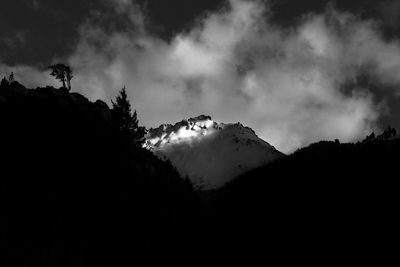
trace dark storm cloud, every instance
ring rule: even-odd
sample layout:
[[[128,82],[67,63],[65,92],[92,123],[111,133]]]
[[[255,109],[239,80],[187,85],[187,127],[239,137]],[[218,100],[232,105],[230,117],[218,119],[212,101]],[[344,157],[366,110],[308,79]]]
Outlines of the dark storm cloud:
[[[165,39],[171,39],[178,33],[191,28],[195,22],[196,18],[203,16],[209,12],[217,9],[224,4],[225,0],[204,0],[198,1],[176,0],[163,1],[155,0],[138,0],[137,2],[145,12],[147,17],[151,23],[150,24],[148,30],[153,33],[158,35]]]
[[[378,101],[368,88],[356,81],[360,75],[368,75],[374,78],[378,84],[389,84],[395,93],[400,82],[400,46],[397,39],[385,39],[379,21],[344,11],[340,8],[319,4],[312,14],[291,14],[295,21],[288,26],[278,21],[276,11],[267,8],[277,6],[277,2],[268,3],[259,1],[231,0],[215,11],[201,12],[201,17],[184,26],[176,33],[169,33],[169,38],[161,38],[150,25],[155,19],[154,11],[147,6],[125,0],[103,0],[102,7],[89,12],[90,16],[79,20],[78,37],[73,50],[66,58],[75,71],[73,88],[93,99],[100,98],[109,101],[124,84],[145,126],[157,126],[162,123],[178,121],[189,116],[209,114],[219,121],[231,122],[239,121],[250,126],[264,139],[286,152],[318,140],[338,138],[344,141],[356,140],[377,129],[377,123],[385,108],[384,102]],[[0,66],[0,73],[14,71],[17,77],[29,85],[54,83],[46,73],[34,68],[22,65],[11,67],[4,64]],[[295,4],[290,1],[280,1],[281,9],[286,5]],[[309,1],[305,1],[303,13],[307,11]],[[39,9],[46,8],[41,2]],[[158,16],[159,22],[166,18]]]
[[[385,24],[385,26],[389,27],[391,30],[396,31],[400,30],[400,0],[388,0],[384,1],[379,2],[379,9],[378,9],[381,15],[382,19]]]
[[[2,0],[0,11],[0,61],[10,65],[21,64],[33,66],[46,66],[56,58],[63,59],[69,56],[76,47],[79,36],[79,27],[89,19],[95,24],[106,31],[126,30],[127,26],[131,27],[129,20],[121,11],[121,1],[116,0]],[[192,2],[193,1],[174,0],[166,1],[142,0],[134,1],[128,0],[122,2],[127,3],[136,2],[148,21],[147,27],[149,31],[167,38],[189,26],[193,22],[193,18],[206,11],[213,9],[221,4],[222,0],[207,0]],[[24,33],[24,37],[29,46],[21,48],[18,41],[21,33]]]
[[[21,64],[33,66],[47,66],[53,59],[58,58],[63,59],[72,53],[76,46],[79,39],[79,27],[91,16],[97,12],[105,12],[108,7],[104,4],[105,0],[89,0],[85,1],[77,0],[2,0],[0,11],[0,60],[10,65]],[[16,40],[15,36],[23,32],[25,41],[28,45],[22,49],[17,46],[10,47],[10,40]]]
[[[334,8],[337,10],[344,12],[349,12],[358,17],[365,20],[373,19],[381,24],[381,31],[385,38],[398,38],[400,35],[400,28],[398,23],[399,15],[400,0],[335,0],[304,0],[300,1],[294,0],[272,0],[270,5],[273,10],[270,20],[284,26],[290,26],[298,22],[305,14],[314,13],[322,13],[328,8]]]
[[[22,31],[17,31],[12,34],[13,35],[6,36],[2,39],[0,40],[3,44],[3,46],[7,47],[7,49],[8,51],[13,50],[24,48],[24,47],[26,43],[26,32]]]

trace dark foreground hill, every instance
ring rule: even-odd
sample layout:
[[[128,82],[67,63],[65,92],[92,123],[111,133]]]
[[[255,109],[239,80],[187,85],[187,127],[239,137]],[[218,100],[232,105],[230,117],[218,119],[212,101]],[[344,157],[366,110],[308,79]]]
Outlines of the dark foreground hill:
[[[215,194],[215,213],[222,225],[228,225],[223,240],[231,245],[231,251],[236,251],[239,244],[250,244],[247,248],[246,252],[268,253],[285,261],[290,260],[322,263],[339,262],[375,262],[381,264],[393,258],[397,254],[395,244],[399,237],[398,227],[400,222],[398,218],[399,196],[399,179],[400,139],[384,140],[377,139],[355,144],[341,144],[337,142],[320,142],[300,150],[289,156],[268,165],[249,172],[235,180]],[[239,235],[233,236],[229,233],[236,232],[240,228]]]
[[[1,155],[0,204],[0,266],[130,266],[143,260],[147,262],[191,259],[185,263],[190,266],[200,261],[208,263],[213,262],[212,256],[217,256],[227,262],[241,258],[249,265],[251,260],[262,259],[272,264],[277,260],[281,263],[290,262],[314,262],[325,265],[334,262],[346,263],[377,260],[380,264],[397,254],[399,189],[398,182],[398,166],[400,150],[400,140],[370,137],[366,142],[355,144],[341,144],[337,142],[321,142],[300,150],[271,164],[247,173],[217,191],[207,192],[194,192],[190,184],[181,179],[175,169],[120,135],[114,128],[110,109],[103,101],[91,102],[81,95],[49,87],[30,90],[15,82],[0,87],[0,151]]]
[[[93,103],[79,94],[49,87],[29,90],[18,83],[0,86],[0,145],[1,149],[0,212],[0,266],[129,266],[141,259],[152,260],[154,255],[168,255],[172,257],[185,252],[189,237],[196,239],[195,234],[189,234],[192,225],[199,220],[199,202],[193,192],[190,184],[182,180],[171,164],[159,160],[148,151],[136,147],[113,129],[110,109],[102,100]]]

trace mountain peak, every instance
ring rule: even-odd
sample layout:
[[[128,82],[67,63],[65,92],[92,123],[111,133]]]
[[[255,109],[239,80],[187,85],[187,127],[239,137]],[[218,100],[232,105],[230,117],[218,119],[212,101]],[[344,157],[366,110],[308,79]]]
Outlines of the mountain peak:
[[[195,117],[183,120],[175,124],[163,124],[159,127],[154,129],[150,129],[146,137],[145,147],[150,150],[163,159],[169,159],[181,174],[190,178],[197,188],[207,189],[217,188],[244,172],[268,163],[283,156],[282,152],[277,151],[274,147],[258,137],[252,129],[244,126],[240,123],[229,124],[213,121],[210,116],[202,115]]]

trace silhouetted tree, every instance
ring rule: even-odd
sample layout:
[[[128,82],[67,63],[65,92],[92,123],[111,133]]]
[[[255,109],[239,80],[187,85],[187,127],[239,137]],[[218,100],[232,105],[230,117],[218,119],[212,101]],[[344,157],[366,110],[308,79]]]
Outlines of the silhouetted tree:
[[[67,88],[69,92],[71,89],[71,81],[73,77],[72,73],[72,69],[68,66],[63,64],[56,64],[54,65],[49,66],[49,68],[51,71],[50,75],[61,81],[62,83],[63,88]],[[66,82],[67,84],[68,87],[66,87]]]
[[[376,137],[374,132],[372,132],[370,136],[367,137],[370,139],[375,139]]]
[[[374,132],[373,131],[370,135],[366,136],[366,138],[361,142],[367,142],[372,141],[376,139],[376,136]]]
[[[382,140],[387,140],[391,138],[396,136],[397,134],[397,130],[394,128],[390,126],[388,126],[382,134],[377,137],[377,139]]]
[[[113,120],[115,126],[118,130],[120,132],[125,136],[132,139],[136,145],[140,146],[144,141],[145,128],[138,126],[137,114],[136,109],[132,114],[131,105],[127,96],[125,86],[119,93],[115,101],[116,102],[112,101],[112,106],[113,106],[112,110]]]
[[[16,80],[14,78],[14,74],[12,71],[11,73],[8,80],[10,82],[8,83],[12,83]]]
[[[1,81],[0,86],[0,87],[4,88],[2,87],[7,87],[9,85],[9,81],[4,77]]]

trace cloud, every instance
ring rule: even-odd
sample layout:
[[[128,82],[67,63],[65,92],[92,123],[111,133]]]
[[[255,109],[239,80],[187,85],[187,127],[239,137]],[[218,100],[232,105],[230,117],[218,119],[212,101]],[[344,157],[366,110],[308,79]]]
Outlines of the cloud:
[[[26,38],[27,32],[25,31],[16,31],[11,35],[9,35],[2,38],[2,40],[0,40],[0,44],[3,43],[5,44],[8,49],[12,50],[24,48],[26,45]]]
[[[0,63],[0,73],[5,77],[8,77],[13,71],[15,80],[16,80],[23,84],[29,88],[35,88],[38,86],[51,86],[58,87],[60,86],[59,82],[55,81],[49,74],[50,72],[46,70],[38,70],[37,68],[26,66],[8,66]],[[0,77],[1,80],[3,77]]]
[[[400,1],[398,0],[383,0],[385,1],[380,1],[378,5],[378,10],[380,14],[382,17],[384,23],[391,28],[397,30],[399,29],[400,15]]]
[[[381,83],[400,84],[400,44],[396,41],[384,41],[374,20],[362,20],[351,14],[329,9],[324,13],[307,15],[296,25],[288,29],[268,22],[268,10],[262,1],[229,0],[223,9],[205,15],[189,30],[176,35],[172,40],[167,41],[146,32],[143,12],[130,1],[120,0],[112,2],[118,14],[128,15],[131,26],[123,30],[104,31],[89,19],[81,28],[81,40],[69,61],[75,72],[73,90],[81,92],[93,99],[101,98],[107,101],[113,98],[124,84],[142,123],[149,127],[155,127],[162,123],[179,121],[184,118],[201,114],[210,114],[216,121],[240,122],[253,128],[259,136],[284,152],[290,152],[297,148],[322,139],[338,138],[342,141],[354,141],[376,130],[376,123],[380,116],[382,104],[375,101],[372,93],[353,82],[362,74],[372,75]]]
[[[41,8],[40,4],[38,0],[32,0],[31,5],[34,10],[39,10]]]

